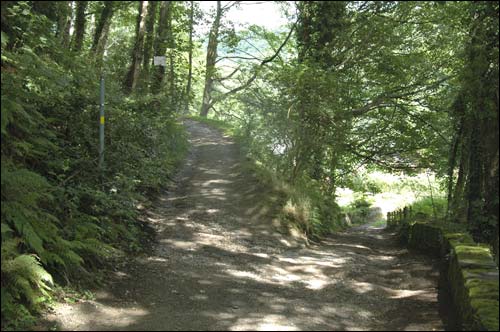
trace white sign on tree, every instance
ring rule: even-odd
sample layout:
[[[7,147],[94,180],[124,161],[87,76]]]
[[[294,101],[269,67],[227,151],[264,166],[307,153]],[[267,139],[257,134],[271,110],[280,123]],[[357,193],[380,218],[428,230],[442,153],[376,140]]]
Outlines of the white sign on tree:
[[[154,65],[162,66],[166,66],[166,56],[154,56]]]

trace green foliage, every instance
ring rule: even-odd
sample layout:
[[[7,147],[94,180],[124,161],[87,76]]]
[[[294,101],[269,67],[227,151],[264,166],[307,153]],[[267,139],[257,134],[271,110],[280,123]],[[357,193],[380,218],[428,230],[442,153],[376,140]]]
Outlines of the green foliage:
[[[116,78],[122,74],[111,65],[106,68],[106,137],[105,168],[101,173],[97,168],[98,152],[98,118],[99,70],[85,54],[75,54],[61,47],[53,33],[54,22],[30,2],[2,3],[2,10],[1,177],[2,282],[2,329],[16,329],[29,328],[34,316],[52,298],[52,284],[70,284],[77,287],[96,282],[99,270],[112,258],[125,253],[135,253],[143,250],[148,234],[146,225],[141,222],[139,206],[148,204],[149,197],[166,185],[177,163],[182,159],[187,147],[186,137],[164,95],[152,97],[148,95],[125,97]]]
[[[476,241],[487,241],[495,247],[498,240],[499,214],[499,170],[497,166],[499,158],[499,111],[498,98],[499,76],[499,25],[498,16],[499,2],[478,1],[467,3],[464,19],[468,32],[462,56],[464,63],[457,76],[460,89],[456,94],[454,103],[449,107],[451,120],[455,127],[453,148],[450,153],[449,180],[450,213],[452,219],[460,219],[467,222],[470,231]],[[453,176],[457,169],[458,177]]]
[[[364,217],[366,217],[368,214],[369,209],[372,204],[365,195],[362,195],[353,201],[349,207],[349,210]]]
[[[447,204],[447,200],[442,197],[424,197],[411,204],[412,212],[414,214],[422,214],[431,217],[435,217],[439,219],[446,217]]]
[[[1,271],[2,275],[1,296],[1,308],[2,322],[4,318],[8,318],[7,326],[12,326],[20,328],[25,328],[32,324],[34,319],[31,313],[41,308],[41,305],[50,297],[49,292],[53,284],[52,277],[42,266],[37,256],[24,254],[20,255],[17,249],[21,240],[20,238],[11,238],[3,229],[8,226],[2,223],[2,256]]]
[[[304,233],[308,238],[317,239],[340,228],[340,210],[338,206],[332,198],[324,196],[313,181],[305,181],[301,183],[291,186],[285,191],[288,197],[282,211],[280,218],[286,222],[290,223]]]
[[[325,195],[330,195],[338,185],[355,187],[359,191],[377,193],[385,191],[384,184],[376,179],[365,181],[352,178],[353,172],[361,166],[416,174],[427,168],[443,175],[447,162],[447,151],[452,131],[446,110],[456,89],[447,79],[461,64],[461,59],[449,55],[458,53],[465,34],[464,28],[458,22],[464,5],[451,3],[439,7],[433,4],[399,3],[393,5],[384,3],[332,3],[298,2],[297,44],[284,48],[282,61],[277,60],[263,70],[255,85],[239,95],[237,101],[228,102],[224,115],[232,122],[236,122],[248,144],[248,153],[292,182],[310,178],[319,181],[319,186]],[[441,42],[435,43],[429,39],[431,35]],[[335,34],[330,33],[335,26]]]
[[[346,181],[347,186],[351,189],[356,192],[369,192],[373,194],[382,193],[380,192],[389,191],[388,187],[386,182],[375,179],[371,177],[359,176],[354,175]]]
[[[340,217],[340,209],[332,197],[325,196],[320,187],[318,182],[311,179],[304,179],[293,184],[283,179],[280,174],[261,161],[256,159],[256,155],[249,152],[252,148],[246,138],[241,134],[241,130],[236,129],[232,126],[219,121],[203,118],[204,122],[225,130],[227,134],[234,135],[236,139],[240,142],[243,156],[246,160],[245,165],[249,172],[253,173],[262,183],[271,184],[276,192],[280,193],[281,198],[278,203],[280,209],[278,217],[282,223],[298,230],[308,238],[317,240],[321,237],[341,228]]]
[[[215,58],[213,98],[217,101],[212,113],[221,121],[198,119],[234,135],[242,143],[244,155],[255,163],[251,168],[265,181],[271,181],[283,195],[281,217],[313,239],[336,229],[341,223],[335,193],[337,187],[348,187],[362,195],[345,210],[363,220],[371,212],[367,194],[375,197],[389,191],[406,197],[409,191],[419,200],[413,206],[413,212],[442,218],[447,208],[439,182],[418,176],[425,170],[449,176],[452,216],[467,215],[474,237],[498,240],[498,168],[498,84],[498,2],[298,2],[295,35],[274,60],[261,67],[251,85],[235,94],[225,93],[254,75],[256,58],[264,58],[278,49],[288,32],[275,32],[254,26],[240,32],[227,21],[221,23],[220,53],[240,70],[234,71]],[[137,15],[137,2],[114,3],[105,56],[91,50],[94,28],[87,24],[80,52],[65,47],[63,23],[71,13],[67,2],[2,2],[1,129],[2,328],[24,328],[50,294],[47,272],[60,284],[96,280],[94,275],[112,256],[140,251],[146,236],[145,227],[139,220],[139,206],[148,204],[148,197],[164,187],[186,149],[186,138],[175,117],[191,100],[193,91],[202,90],[203,69],[193,67],[193,90],[186,96],[187,52],[193,49],[196,64],[207,56],[201,52],[203,41],[189,42],[190,19],[188,2],[169,2],[168,33],[152,44],[168,46],[166,70],[151,67],[140,74],[135,93],[125,96],[121,84],[130,66]],[[106,146],[104,170],[97,170],[98,79],[104,71],[106,83]],[[106,2],[89,2],[85,16],[98,22]],[[379,169],[413,176],[396,176],[390,182],[373,172]],[[159,93],[154,96],[148,93],[156,83]],[[197,4],[194,17],[201,21]],[[361,167],[369,171],[365,174],[357,172]],[[455,153],[448,154],[456,141]]]
[[[213,126],[221,130],[225,133],[229,135],[236,136],[234,137],[239,138],[238,133],[234,126],[227,122],[220,120],[212,118],[204,117],[195,115],[191,115],[186,118],[191,119]]]

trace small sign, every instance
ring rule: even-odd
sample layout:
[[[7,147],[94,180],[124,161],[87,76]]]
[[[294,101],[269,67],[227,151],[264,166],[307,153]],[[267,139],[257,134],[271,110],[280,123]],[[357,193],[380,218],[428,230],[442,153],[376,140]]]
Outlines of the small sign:
[[[166,66],[166,56],[154,56],[154,65],[162,66]]]

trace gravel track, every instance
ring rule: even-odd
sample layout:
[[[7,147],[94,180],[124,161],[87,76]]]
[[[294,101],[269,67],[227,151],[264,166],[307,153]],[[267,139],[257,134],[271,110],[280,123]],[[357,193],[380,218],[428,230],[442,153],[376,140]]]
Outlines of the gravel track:
[[[268,187],[242,171],[237,146],[217,130],[197,122],[185,120],[192,147],[184,166],[177,176],[177,185],[164,195],[148,213],[149,222],[155,227],[157,242],[151,254],[133,260],[113,273],[107,288],[96,290],[96,300],[58,305],[48,319],[57,323],[61,330],[442,330],[444,326],[438,313],[437,290],[438,273],[433,260],[407,251],[398,246],[392,233],[369,226],[358,227],[330,237],[318,245],[305,246],[295,239],[282,235],[273,223],[273,201],[279,200]]]

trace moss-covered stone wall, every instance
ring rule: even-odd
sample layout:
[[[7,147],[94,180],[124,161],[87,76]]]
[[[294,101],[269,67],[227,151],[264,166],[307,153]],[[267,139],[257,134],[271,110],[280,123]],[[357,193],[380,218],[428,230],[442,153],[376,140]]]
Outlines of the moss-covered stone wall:
[[[455,325],[464,330],[475,331],[479,330],[492,331],[499,331],[499,272],[489,247],[485,245],[475,243],[461,225],[426,221],[422,218],[416,218],[417,220],[393,222],[392,226],[397,227],[401,239],[409,248],[427,253],[441,258],[443,266],[441,280],[450,295],[455,319]]]

